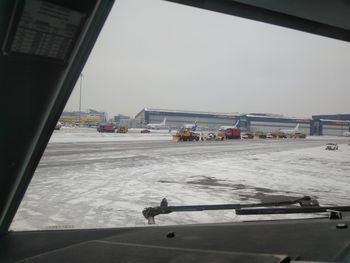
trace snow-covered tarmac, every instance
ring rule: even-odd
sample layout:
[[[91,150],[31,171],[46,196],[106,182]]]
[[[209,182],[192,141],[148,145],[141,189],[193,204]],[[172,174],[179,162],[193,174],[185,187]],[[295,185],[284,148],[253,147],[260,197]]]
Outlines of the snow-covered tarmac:
[[[150,134],[142,134],[136,131],[125,134],[99,134],[94,129],[64,128],[54,133],[12,225],[12,229],[21,230],[69,228],[81,228],[143,226],[148,224],[140,211],[145,207],[158,205],[164,196],[171,205],[217,204],[228,203],[244,203],[277,200],[287,196],[298,196],[309,195],[317,198],[322,205],[350,205],[350,150],[346,138],[314,137],[303,139],[257,140],[235,140],[219,142],[174,142],[168,132],[154,132]],[[237,215],[232,211],[210,211],[206,212],[178,213],[157,216],[156,225],[198,223],[229,222],[247,219]],[[323,149],[327,142],[337,142],[340,146],[338,151],[327,151]]]

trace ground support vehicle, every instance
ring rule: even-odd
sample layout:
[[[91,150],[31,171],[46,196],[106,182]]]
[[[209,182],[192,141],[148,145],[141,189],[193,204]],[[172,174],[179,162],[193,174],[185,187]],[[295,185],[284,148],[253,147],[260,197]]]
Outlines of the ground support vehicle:
[[[217,139],[217,135],[213,132],[211,132],[207,134],[204,138],[204,140],[213,141],[211,140],[216,140]]]
[[[110,123],[105,123],[107,124],[100,124],[97,129],[98,132],[107,132],[114,133],[116,129],[115,125]]]
[[[227,129],[223,129],[218,132],[217,136],[221,138],[221,140],[232,139],[240,139],[241,137],[241,132],[239,128],[225,128]]]
[[[325,149],[326,150],[338,150],[338,145],[335,143],[327,143]]]
[[[266,139],[267,137],[266,133],[261,132],[257,131],[259,132],[255,132],[255,137],[258,137],[260,139]]]
[[[295,138],[300,139],[306,138],[306,134],[298,132],[296,133],[291,136],[291,138]]]
[[[190,131],[187,129],[182,129],[178,131],[175,136],[174,136],[177,141],[199,141],[201,136],[197,133],[192,131]]]
[[[143,129],[145,130],[141,130],[141,133],[150,133],[151,131],[147,129]]]
[[[118,133],[127,133],[128,131],[128,127],[124,126],[120,126],[122,127],[118,127],[116,131]]]
[[[279,138],[287,138],[286,134],[284,132],[276,131],[278,132],[274,132],[270,133],[270,137],[269,135],[268,138],[271,137],[276,139]]]
[[[240,129],[236,128],[229,128],[225,130],[225,133],[226,139],[240,139],[241,137],[241,133]]]
[[[253,139],[255,135],[254,134],[253,132],[246,132],[242,134],[242,139]]]

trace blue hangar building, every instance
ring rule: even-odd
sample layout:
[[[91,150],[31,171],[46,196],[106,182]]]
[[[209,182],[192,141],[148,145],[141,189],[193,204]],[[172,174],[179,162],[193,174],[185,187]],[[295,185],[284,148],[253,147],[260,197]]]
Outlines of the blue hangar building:
[[[282,129],[294,129],[298,123],[298,129],[299,131],[308,135],[316,135],[339,136],[344,136],[346,132],[350,132],[350,114],[317,115],[313,115],[311,119],[309,118],[293,118],[276,115],[264,114],[247,114],[239,117],[240,121],[240,127],[249,131],[260,131],[267,132],[276,131]]]
[[[239,123],[239,127],[244,130],[255,132],[259,131],[267,133],[277,131],[283,129],[288,129],[293,130],[298,124],[298,130],[303,133],[310,134],[311,119],[307,118],[296,118],[286,117],[282,115],[266,114],[253,113],[251,114],[244,114],[238,117]]]
[[[343,136],[345,132],[349,132],[350,130],[350,114],[334,114],[332,115],[313,115],[312,118],[312,125],[311,134],[314,135],[324,135],[339,136]]]

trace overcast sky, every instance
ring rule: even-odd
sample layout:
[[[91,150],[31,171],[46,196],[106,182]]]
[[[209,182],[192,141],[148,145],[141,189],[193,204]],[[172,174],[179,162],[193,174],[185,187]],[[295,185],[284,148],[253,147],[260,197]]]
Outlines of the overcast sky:
[[[110,118],[120,113],[134,117],[143,107],[171,109],[221,112],[262,113],[275,113],[289,116],[308,117],[314,114],[337,113],[350,113],[350,43],[335,40],[258,22],[157,0],[117,0],[83,71],[85,77],[83,81],[82,109],[91,108],[108,112]],[[77,84],[65,110],[79,110],[79,89]]]

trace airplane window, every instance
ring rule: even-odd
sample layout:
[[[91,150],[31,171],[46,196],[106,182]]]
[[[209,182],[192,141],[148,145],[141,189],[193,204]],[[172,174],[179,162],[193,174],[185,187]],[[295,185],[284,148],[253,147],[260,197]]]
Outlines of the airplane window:
[[[320,214],[252,215],[237,215],[233,209],[221,206],[202,211],[202,207],[185,207],[199,205],[227,205],[281,202],[292,202],[307,195],[324,205],[349,205],[350,137],[349,85],[350,51],[349,43],[241,18],[156,0],[117,0],[58,123],[11,227],[15,230],[98,228],[157,225],[227,222],[281,218],[316,217]]]

